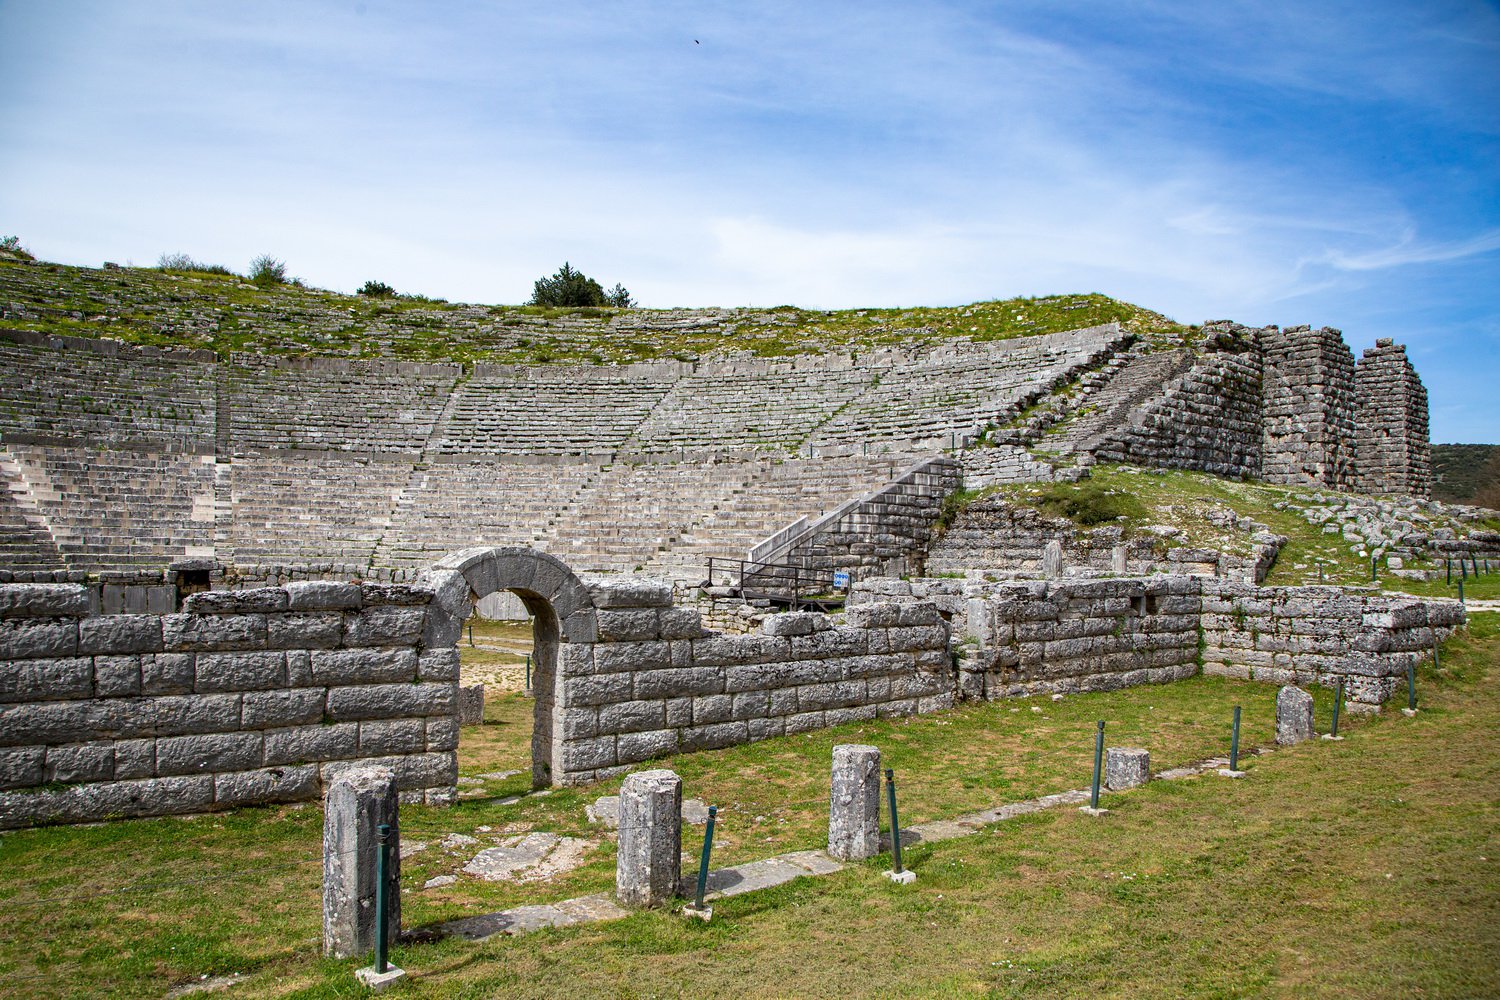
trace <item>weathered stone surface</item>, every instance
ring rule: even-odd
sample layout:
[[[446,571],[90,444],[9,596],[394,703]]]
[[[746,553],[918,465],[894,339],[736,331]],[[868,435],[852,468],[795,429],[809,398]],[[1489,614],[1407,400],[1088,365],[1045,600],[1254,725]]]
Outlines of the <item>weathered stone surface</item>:
[[[93,682],[93,663],[89,657],[39,659],[0,661],[0,702],[29,702],[86,698],[92,694]]]
[[[278,612],[287,610],[288,596],[284,589],[276,587],[234,591],[211,591],[190,595],[183,603],[183,610],[190,614],[217,615]]]
[[[832,761],[828,845],[828,854],[842,861],[861,860],[879,854],[878,813],[879,809],[880,753],[877,747],[855,744],[846,744],[833,747]]]
[[[359,584],[318,581],[295,581],[284,585],[288,598],[288,609],[294,611],[314,611],[356,609],[362,606],[361,588]]]
[[[616,893],[621,902],[628,906],[655,907],[667,903],[676,891],[680,875],[682,794],[680,778],[671,771],[662,769],[633,773],[625,779],[620,792],[620,817]]]
[[[387,768],[366,766],[344,769],[325,797],[323,916],[324,954],[333,958],[348,958],[368,953],[374,947],[375,917],[377,829],[382,824],[389,826],[389,862],[386,868],[388,934],[393,941],[400,931],[400,902],[399,811],[395,772]]]
[[[279,652],[246,652],[242,653],[201,653],[197,655],[195,667],[195,690],[201,692],[260,690],[285,687],[287,680],[285,655]]]
[[[394,649],[367,648],[363,649],[313,650],[310,655],[312,683],[323,686],[331,686],[403,682],[415,680],[418,667],[418,656],[412,649]]]
[[[1146,749],[1110,747],[1106,749],[1105,762],[1105,785],[1109,790],[1118,791],[1145,785],[1149,779],[1149,753]]]
[[[87,588],[77,584],[8,584],[0,588],[0,618],[82,617],[89,612],[89,600]]]
[[[350,647],[375,646],[408,646],[414,643],[421,637],[427,612],[424,607],[379,606],[372,607],[347,615],[344,622],[343,644]]]
[[[458,690],[458,721],[460,726],[481,725],[484,720],[485,687],[481,684],[460,686]]]
[[[111,615],[85,618],[78,622],[78,651],[80,655],[102,654],[117,655],[128,653],[157,652],[162,650],[162,620],[158,615]]]
[[[1311,695],[1292,685],[1282,686],[1278,694],[1276,704],[1276,737],[1278,744],[1288,745],[1314,738],[1314,703]]]
[[[564,837],[552,833],[536,832],[506,838],[500,845],[482,850],[462,868],[465,873],[487,881],[508,881],[524,883],[544,881],[582,865],[589,850],[596,846],[594,842],[580,838]]]

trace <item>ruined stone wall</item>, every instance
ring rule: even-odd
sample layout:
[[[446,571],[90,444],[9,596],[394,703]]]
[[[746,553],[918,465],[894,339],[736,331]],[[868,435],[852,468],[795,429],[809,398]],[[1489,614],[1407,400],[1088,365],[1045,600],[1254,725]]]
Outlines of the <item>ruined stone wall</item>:
[[[1353,356],[1338,330],[1325,327],[1314,331],[1305,326],[1282,329],[1272,326],[1258,331],[1264,361],[1263,406],[1262,478],[1271,483],[1313,483],[1347,490],[1355,487],[1355,443],[1354,423],[1355,389]]]
[[[794,564],[813,569],[849,570],[855,578],[879,574],[919,573],[941,512],[944,499],[962,485],[962,469],[955,460],[941,456],[921,463],[878,490],[855,499],[817,520],[780,550],[756,556],[764,561]]]
[[[91,614],[89,589],[73,584],[0,585],[0,827],[202,811],[252,803],[316,799],[338,769],[350,762],[379,762],[395,768],[403,794],[412,800],[449,801],[456,781],[458,655],[455,649],[424,649],[422,638],[431,592],[395,586],[310,583],[232,593],[201,593],[187,598],[182,614]]]
[[[1357,402],[1356,431],[1358,450],[1358,489],[1368,493],[1399,493],[1430,497],[1432,481],[1427,392],[1405,352],[1405,348],[1384,337],[1366,351],[1356,366],[1355,381]]]
[[[1408,664],[1430,653],[1435,639],[1440,640],[1465,623],[1465,610],[1457,601],[1385,596],[1318,586],[1262,588],[1226,581],[1203,582],[1204,673],[1277,683],[1318,684],[1333,688],[1343,676],[1351,709],[1376,710],[1399,689],[1404,689]]]
[[[1203,577],[1154,576],[1134,579],[1003,582],[941,580],[871,580],[856,585],[851,601],[931,602],[953,626],[960,695],[967,698],[992,698],[1041,693],[1101,690],[1186,677],[1199,672],[1260,681],[1335,686],[1343,677],[1350,708],[1374,711],[1404,686],[1407,667],[1466,621],[1463,606],[1452,600],[1391,597],[1333,587],[1270,587]]]
[[[1167,383],[1152,401],[1131,411],[1127,422],[1089,442],[1088,447],[1097,460],[1206,471],[1217,475],[1259,477],[1262,467],[1262,362],[1252,339],[1240,331],[1225,328],[1212,335],[1207,350],[1186,373]]]

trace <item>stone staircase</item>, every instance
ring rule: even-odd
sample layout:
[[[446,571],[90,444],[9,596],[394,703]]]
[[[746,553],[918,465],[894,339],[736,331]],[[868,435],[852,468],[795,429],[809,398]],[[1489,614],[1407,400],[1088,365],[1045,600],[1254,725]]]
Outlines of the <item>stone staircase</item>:
[[[23,572],[60,569],[64,567],[64,560],[24,477],[22,468],[8,449],[0,448],[0,568]]]

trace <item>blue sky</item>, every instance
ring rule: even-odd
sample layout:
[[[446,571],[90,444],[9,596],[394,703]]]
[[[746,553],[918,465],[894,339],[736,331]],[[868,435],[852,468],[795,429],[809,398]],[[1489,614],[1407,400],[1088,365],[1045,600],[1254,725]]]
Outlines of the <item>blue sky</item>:
[[[566,258],[608,286],[623,281],[644,305],[944,305],[1022,294],[1100,291],[1182,319],[1339,326],[1357,353],[1383,335],[1406,343],[1431,392],[1434,441],[1500,442],[1500,9],[1493,3],[1270,2],[629,4],[28,2],[1,0],[0,226],[45,259],[95,265],[104,260],[150,264],[167,251],[239,268],[268,251],[313,285],[350,291],[369,278],[458,301],[517,302]]]

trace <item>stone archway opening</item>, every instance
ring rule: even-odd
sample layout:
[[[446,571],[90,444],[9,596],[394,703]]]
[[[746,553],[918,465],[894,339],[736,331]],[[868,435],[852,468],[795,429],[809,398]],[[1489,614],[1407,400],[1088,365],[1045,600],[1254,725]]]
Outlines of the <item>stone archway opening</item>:
[[[437,593],[429,617],[429,632],[425,644],[428,649],[456,647],[476,603],[494,593],[507,591],[519,597],[532,621],[532,783],[535,788],[549,787],[562,772],[562,733],[553,730],[561,700],[564,665],[569,647],[592,644],[596,636],[596,620],[589,590],[563,562],[545,553],[521,547],[480,548],[459,551],[442,559],[423,575],[423,583]]]

